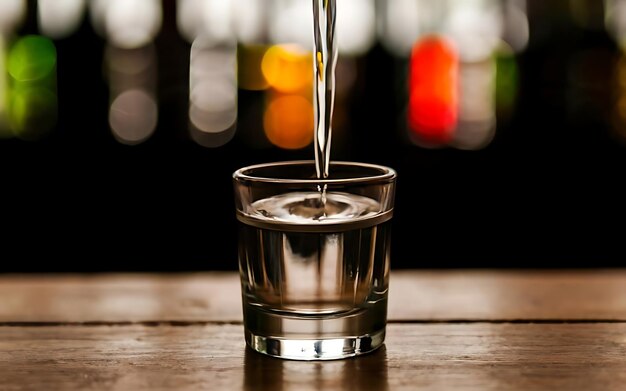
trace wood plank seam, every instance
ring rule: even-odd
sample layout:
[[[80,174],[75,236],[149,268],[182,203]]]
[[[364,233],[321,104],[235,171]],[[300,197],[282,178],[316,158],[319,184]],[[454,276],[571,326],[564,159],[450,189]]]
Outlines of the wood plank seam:
[[[183,327],[217,325],[242,325],[243,321],[174,321],[160,320],[158,321],[96,321],[74,322],[25,321],[0,322],[0,327],[61,327],[65,326],[72,327],[95,327],[99,326],[108,327],[138,326],[155,327],[167,326],[170,327]],[[446,319],[424,320],[391,320],[386,323],[391,324],[591,324],[608,323],[615,324],[626,323],[626,320],[620,319],[563,319],[557,318],[553,319],[539,318],[537,319]]]

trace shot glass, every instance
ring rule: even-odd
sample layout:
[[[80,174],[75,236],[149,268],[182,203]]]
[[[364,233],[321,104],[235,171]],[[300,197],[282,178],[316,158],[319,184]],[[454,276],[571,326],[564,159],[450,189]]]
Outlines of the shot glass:
[[[354,162],[331,162],[329,179],[317,179],[314,161],[292,161],[255,165],[239,169],[233,175],[237,219],[239,223],[239,240],[238,253],[241,281],[245,338],[247,345],[258,352],[280,358],[299,360],[325,360],[347,358],[371,352],[384,344],[389,283],[391,225],[397,172],[390,168],[378,165]]]

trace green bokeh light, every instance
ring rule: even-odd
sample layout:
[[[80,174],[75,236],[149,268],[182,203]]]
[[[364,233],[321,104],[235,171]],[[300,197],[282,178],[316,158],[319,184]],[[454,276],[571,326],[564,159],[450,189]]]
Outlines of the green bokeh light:
[[[30,35],[21,38],[14,44],[9,53],[7,63],[8,72],[12,78],[19,82],[37,81],[45,78],[52,73],[55,67],[57,59],[56,49],[53,42],[49,39],[41,36],[34,35]]]
[[[12,91],[11,101],[9,115],[9,123],[14,135],[21,139],[28,140],[36,140],[41,138],[47,134],[56,126],[57,118],[57,99],[56,94],[44,87],[28,87],[26,88],[17,88]]]
[[[496,64],[497,68],[496,77],[496,104],[499,111],[503,111],[508,113],[512,112],[517,99],[519,84],[519,71],[516,57],[511,50],[501,49],[496,54]]]

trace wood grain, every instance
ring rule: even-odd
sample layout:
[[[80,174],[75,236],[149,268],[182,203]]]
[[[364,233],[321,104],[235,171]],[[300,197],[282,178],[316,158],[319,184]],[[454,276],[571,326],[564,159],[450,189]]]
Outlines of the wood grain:
[[[556,320],[560,319],[579,320],[626,320],[626,269],[594,270],[499,270],[411,271],[392,274],[390,286],[390,318],[394,320],[530,320]]]
[[[200,273],[198,274],[132,274],[78,275],[0,276],[0,322],[132,322],[155,321],[240,321],[242,317],[239,278],[236,273]]]
[[[609,270],[527,271],[512,270],[395,271],[391,274],[389,319],[393,321],[504,320],[626,320],[626,269]],[[201,322],[240,322],[242,317],[238,274],[230,272],[162,275],[135,275],[0,276],[0,323],[13,322],[158,322],[162,321]]]
[[[148,327],[139,325],[121,326],[0,327],[0,391],[33,390],[255,390],[259,389],[278,390],[440,390],[444,389],[487,390],[623,390],[626,383],[626,324],[499,324],[478,323],[474,324],[390,324],[385,347],[374,354],[355,359],[313,363],[286,361],[265,357],[244,348],[242,325],[214,325],[179,327],[166,326]]]

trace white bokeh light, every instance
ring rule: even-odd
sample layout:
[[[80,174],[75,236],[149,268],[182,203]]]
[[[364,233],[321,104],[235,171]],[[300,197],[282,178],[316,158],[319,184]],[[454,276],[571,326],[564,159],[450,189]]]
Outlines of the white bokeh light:
[[[158,120],[158,107],[155,95],[157,84],[156,49],[154,43],[135,49],[124,49],[109,44],[105,49],[105,63],[108,73],[109,92],[110,96],[109,119],[110,129],[117,140],[122,144],[134,145],[144,142],[155,132]]]
[[[458,149],[467,150],[478,150],[487,146],[494,138],[496,131],[495,92],[495,79],[496,65],[494,59],[490,58],[482,62],[461,64],[459,82],[460,94],[458,122],[452,146]]]
[[[115,45],[122,48],[136,48],[147,44],[155,38],[161,28],[162,20],[162,8],[159,0],[109,0],[106,6],[105,17],[105,29],[108,39]]]
[[[605,0],[605,22],[607,30],[618,44],[622,50],[626,49],[626,0]]]
[[[205,1],[203,0],[177,0],[177,11],[176,15],[177,23],[177,27],[180,35],[187,41],[191,43],[197,37],[202,34],[203,28],[203,9]]]
[[[11,32],[18,27],[25,17],[26,9],[26,0],[0,0],[0,34],[6,34]]]
[[[503,39],[511,48],[516,53],[522,52],[528,45],[530,34],[530,29],[528,17],[526,0],[506,0],[503,4],[503,13],[504,17],[503,30]]]
[[[411,51],[413,45],[420,35],[420,30],[419,15],[420,11],[419,2],[415,0],[387,0],[386,5],[386,9],[382,11],[384,16],[379,25],[379,35],[382,42],[389,51],[398,56],[407,57]]]
[[[41,31],[44,35],[57,39],[67,37],[78,29],[82,21],[86,5],[85,0],[38,0],[38,20]]]
[[[238,112],[237,107],[237,50],[234,40],[229,44],[215,44],[212,39],[204,40],[200,38],[192,43],[190,62],[190,81],[189,112],[190,130],[192,138],[199,144],[206,147],[218,147],[228,142],[234,135]]]
[[[153,97],[149,94],[139,89],[132,89],[123,92],[115,98],[111,104],[109,114],[109,123],[112,131],[116,138],[122,143],[131,145],[138,144],[146,140],[153,134],[157,124],[158,114],[158,107]]]
[[[461,61],[472,62],[481,61],[491,56],[501,40],[503,19],[500,4],[497,0],[450,0],[450,5],[444,27],[444,32],[455,41],[459,50]]]
[[[199,37],[212,40],[214,42],[227,42],[235,39],[235,32],[233,20],[233,2],[230,0],[177,0],[177,27],[179,32],[184,39],[190,43]]]
[[[88,0],[88,8],[90,20],[92,26],[95,32],[102,37],[105,37],[106,33],[105,29],[105,25],[106,11],[111,0]]]
[[[348,55],[357,56],[364,54],[371,48],[375,41],[376,35],[376,17],[374,0],[339,0],[337,3],[337,18],[336,31],[340,53]]]
[[[413,46],[422,35],[430,33],[435,33],[440,30],[447,11],[447,1],[419,0],[388,0],[383,2],[380,6],[377,23],[378,35],[380,40],[387,50],[396,56],[405,58],[409,57]]]
[[[6,66],[5,62],[6,54],[6,46],[4,38],[1,34],[0,37],[0,138],[8,137],[10,134],[8,127],[6,115],[7,114],[8,84],[8,80]]]
[[[272,0],[270,5],[269,24],[269,31],[270,39],[273,44],[280,44],[293,43],[309,50],[313,49],[313,25],[312,2],[309,0]]]
[[[236,36],[239,42],[246,44],[259,44],[263,42],[267,26],[267,0],[235,0],[233,4],[234,26]]]

